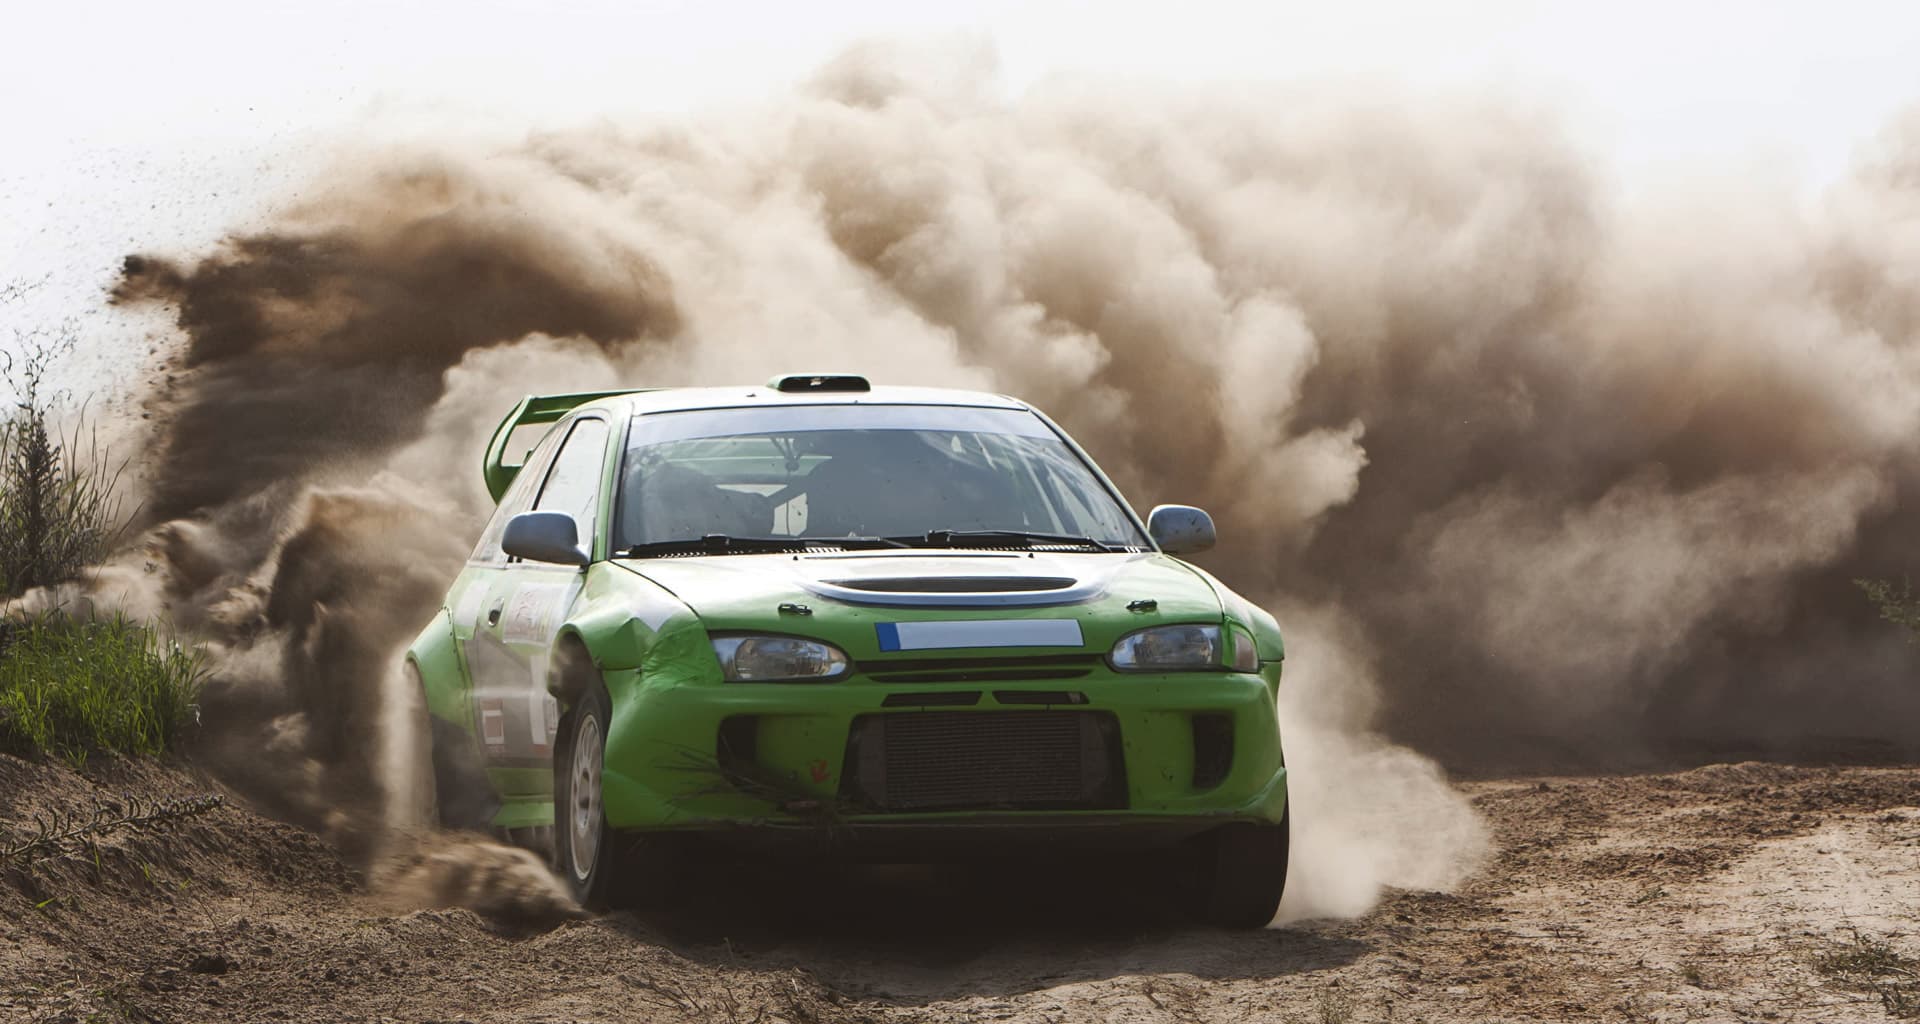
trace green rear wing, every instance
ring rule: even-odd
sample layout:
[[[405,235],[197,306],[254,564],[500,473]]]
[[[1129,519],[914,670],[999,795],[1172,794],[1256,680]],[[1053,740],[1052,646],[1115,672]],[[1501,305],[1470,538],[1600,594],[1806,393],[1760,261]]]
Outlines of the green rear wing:
[[[522,427],[556,422],[578,406],[597,400],[652,389],[622,389],[622,390],[551,395],[531,395],[524,397],[501,422],[493,434],[485,453],[482,469],[484,482],[492,498],[497,504],[521,468],[521,462],[507,463],[513,436]],[[522,460],[533,445],[517,446],[513,456]]]

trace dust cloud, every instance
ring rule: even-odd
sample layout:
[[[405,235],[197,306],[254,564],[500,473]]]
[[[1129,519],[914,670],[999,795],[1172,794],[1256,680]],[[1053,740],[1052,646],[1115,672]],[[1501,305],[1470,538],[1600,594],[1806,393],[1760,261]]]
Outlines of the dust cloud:
[[[1431,97],[1310,86],[1186,91],[1062,80],[1005,99],[988,50],[872,44],[847,51],[794,94],[746,111],[535,135],[511,147],[346,151],[278,224],[205,253],[130,258],[117,300],[172,309],[184,338],[173,390],[158,398],[145,546],[114,579],[226,650],[215,699],[237,765],[267,749],[305,769],[307,815],[381,788],[362,753],[379,731],[381,671],[428,615],[487,511],[476,468],[482,439],[513,399],[537,390],[759,381],[780,370],[852,368],[882,382],[994,388],[1030,399],[1062,421],[1139,504],[1187,501],[1213,510],[1224,542],[1204,563],[1279,613],[1291,643],[1282,709],[1299,813],[1286,917],[1360,913],[1384,886],[1447,887],[1473,868],[1487,845],[1483,826],[1442,775],[1518,757],[1722,739],[1891,738],[1920,711],[1909,651],[1876,621],[1848,579],[1908,570],[1920,404],[1920,115],[1892,124],[1847,180],[1812,202],[1768,181],[1623,197],[1553,113],[1495,97]]]

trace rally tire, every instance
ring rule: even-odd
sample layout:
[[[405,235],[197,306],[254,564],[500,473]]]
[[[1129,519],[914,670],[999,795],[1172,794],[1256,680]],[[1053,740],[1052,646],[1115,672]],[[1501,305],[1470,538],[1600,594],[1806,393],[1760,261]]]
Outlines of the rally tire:
[[[594,680],[561,718],[555,755],[554,805],[555,809],[554,846],[555,865],[579,904],[592,911],[606,911],[621,902],[617,875],[621,866],[619,835],[606,825],[601,788],[606,733],[610,718],[610,703],[603,685]]]
[[[616,831],[607,824],[601,791],[606,732],[610,716],[610,699],[597,676],[578,682],[578,697],[560,721],[555,759],[553,864],[583,908],[597,912],[618,909],[664,909],[675,905],[688,860],[682,837],[669,834],[633,834]]]
[[[432,751],[432,793],[433,817],[442,828],[486,832],[501,805],[487,776],[484,759],[472,734],[457,725],[435,716],[429,716]]]
[[[471,732],[430,712],[427,705],[424,684],[417,666],[410,659],[403,666],[405,688],[400,697],[406,701],[409,784],[403,796],[407,803],[403,820],[416,824],[463,830],[486,831],[500,806],[486,773],[484,758]]]
[[[1207,835],[1203,853],[1199,915],[1206,924],[1232,929],[1256,929],[1268,926],[1275,918],[1285,887],[1290,845],[1288,813],[1277,824],[1233,822]]]

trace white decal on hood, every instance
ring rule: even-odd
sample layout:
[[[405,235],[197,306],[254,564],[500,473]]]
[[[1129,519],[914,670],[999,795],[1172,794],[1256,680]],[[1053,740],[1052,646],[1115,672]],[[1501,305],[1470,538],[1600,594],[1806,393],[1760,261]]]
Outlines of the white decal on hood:
[[[883,623],[875,623],[880,650],[891,651],[968,648],[1027,647],[1079,647],[1084,644],[1080,623],[1072,619],[1016,619],[1012,620],[973,620]]]

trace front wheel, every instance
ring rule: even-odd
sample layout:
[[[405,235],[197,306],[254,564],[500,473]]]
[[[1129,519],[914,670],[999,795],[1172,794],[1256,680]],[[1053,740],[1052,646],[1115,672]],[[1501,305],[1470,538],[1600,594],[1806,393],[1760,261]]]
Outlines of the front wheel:
[[[603,776],[610,702],[603,685],[596,679],[581,687],[579,698],[562,718],[555,761],[553,848],[556,863],[577,902],[590,911],[603,911],[623,906],[658,907],[669,905],[682,858],[676,836],[654,835],[635,838],[613,830],[607,824],[603,800]]]
[[[602,776],[609,702],[602,685],[588,685],[574,706],[564,715],[558,733],[561,741],[555,753],[554,840],[556,861],[576,900],[589,910],[606,910],[614,903],[615,836],[607,826],[602,805]]]
[[[1290,848],[1289,812],[1276,824],[1242,822],[1225,825],[1204,838],[1199,915],[1207,924],[1234,929],[1254,929],[1268,926],[1276,916],[1285,886]]]

